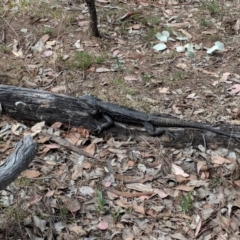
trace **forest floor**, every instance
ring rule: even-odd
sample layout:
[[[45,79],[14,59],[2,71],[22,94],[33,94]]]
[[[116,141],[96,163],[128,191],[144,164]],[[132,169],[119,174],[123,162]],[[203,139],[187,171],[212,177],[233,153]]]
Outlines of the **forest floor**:
[[[146,112],[171,114],[183,119],[204,122],[211,124],[222,122],[232,124],[240,124],[240,40],[240,1],[210,0],[172,0],[168,1],[126,0],[96,0],[96,7],[101,38],[93,37],[89,27],[90,18],[85,1],[29,0],[3,0],[0,4],[0,83],[70,95],[75,97],[90,93],[105,101],[116,103]],[[0,130],[9,125],[11,130],[0,135],[0,150],[2,163],[11,153],[15,144],[28,132],[36,132],[35,139],[38,143],[38,153],[28,170],[22,173],[20,177],[5,190],[0,192],[0,239],[136,239],[144,240],[165,239],[197,239],[201,240],[222,239],[236,240],[240,238],[240,147],[232,150],[225,146],[213,150],[203,144],[196,149],[190,147],[183,149],[163,148],[160,137],[153,143],[131,139],[123,142],[112,138],[104,139],[89,135],[86,129],[70,127],[66,132],[59,123],[47,127],[43,122],[34,126],[27,123],[20,123],[13,119],[0,116]],[[40,133],[43,129],[63,137],[101,160],[96,162],[61,146]],[[210,51],[213,46],[220,49]],[[158,51],[153,48],[159,47]]]

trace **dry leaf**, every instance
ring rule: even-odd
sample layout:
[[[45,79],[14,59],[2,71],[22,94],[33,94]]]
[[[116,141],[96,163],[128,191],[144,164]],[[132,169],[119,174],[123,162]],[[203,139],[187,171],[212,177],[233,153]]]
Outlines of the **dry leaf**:
[[[51,127],[52,128],[55,130],[59,129],[62,125],[62,123],[60,122],[56,122],[52,124]]]
[[[73,213],[78,212],[76,211],[80,210],[81,207],[78,200],[76,199],[71,199],[69,200],[68,200],[66,205],[69,211]]]
[[[89,169],[87,170],[91,169],[92,165],[90,162],[84,162],[83,165],[83,169]]]
[[[138,79],[134,76],[126,76],[125,75],[124,80],[129,81],[136,81]]]
[[[38,171],[34,170],[25,170],[22,174],[22,176],[29,178],[35,178],[41,175],[42,174]]]
[[[185,70],[187,69],[187,64],[183,63],[178,63],[176,66],[177,68]]]
[[[184,177],[189,177],[189,174],[185,173],[182,168],[174,164],[172,164],[172,172],[176,175],[180,175]]]
[[[233,95],[234,95],[240,92],[240,84],[236,84],[232,86],[231,89],[230,94]]]
[[[31,131],[34,132],[40,132],[45,125],[45,121],[41,121],[43,122],[40,122],[36,124],[32,127],[31,126]]]
[[[190,187],[186,185],[179,185],[175,187],[174,188],[174,189],[179,190],[185,191],[188,192],[192,191],[194,188],[192,187]]]
[[[130,189],[142,192],[152,192],[153,190],[151,186],[146,185],[138,183],[133,183],[131,184],[126,184],[126,186],[129,190]]]
[[[232,163],[232,161],[228,159],[224,158],[220,156],[211,156],[212,162],[216,164],[221,165],[225,163]]]
[[[53,189],[52,191],[48,191],[45,195],[45,197],[52,197],[54,195],[55,191]]]
[[[228,72],[226,72],[224,73],[223,74],[219,81],[222,82],[223,82],[227,81],[228,77],[232,74]]]
[[[56,144],[46,144],[45,147],[47,147],[49,149],[56,149],[60,148],[60,146]]]
[[[133,204],[133,207],[134,211],[142,214],[145,215],[144,203],[143,203],[139,205],[135,204]]]
[[[37,140],[38,143],[44,143],[48,141],[50,141],[48,140],[52,137],[44,136],[46,137],[42,137]]]
[[[154,189],[156,188],[153,189],[155,194],[158,194],[159,197],[163,199],[164,198],[168,196],[170,194],[165,193],[164,191],[160,189]]]
[[[74,224],[70,224],[72,225],[68,225],[68,229],[71,231],[75,233],[79,236],[84,236],[88,233],[85,231],[84,231],[82,227]]]
[[[84,148],[83,150],[88,153],[92,155],[94,155],[95,151],[95,143],[91,143],[91,144]]]
[[[168,87],[165,87],[157,89],[159,90],[159,93],[163,94],[164,92],[164,94],[168,92],[169,88]]]

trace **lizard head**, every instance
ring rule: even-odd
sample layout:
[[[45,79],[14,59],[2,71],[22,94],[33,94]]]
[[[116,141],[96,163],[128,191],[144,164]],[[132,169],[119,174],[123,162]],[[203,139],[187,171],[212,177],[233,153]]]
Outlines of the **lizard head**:
[[[97,105],[97,101],[99,101],[101,100],[93,96],[89,95],[85,95],[80,97],[79,98],[79,99],[84,101],[89,105],[93,107],[96,107]]]

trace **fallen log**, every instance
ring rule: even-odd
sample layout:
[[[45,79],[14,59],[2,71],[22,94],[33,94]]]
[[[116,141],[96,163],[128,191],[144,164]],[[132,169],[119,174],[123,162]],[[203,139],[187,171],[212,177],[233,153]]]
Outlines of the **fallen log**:
[[[34,142],[32,137],[31,136],[27,136],[19,142],[16,146],[13,152],[8,158],[0,167],[0,190],[6,189],[7,186],[12,182],[20,175],[22,171],[26,170],[31,162],[34,158],[36,154],[36,148],[37,144]]]
[[[82,126],[87,129],[92,130],[96,128],[100,124],[104,123],[106,121],[103,117],[96,118],[88,114],[89,106],[81,99],[72,97],[39,90],[30,89],[12,86],[0,85],[0,102],[2,106],[3,114],[6,114],[18,120],[35,122],[44,121],[49,125],[57,121],[59,121],[69,126]],[[116,123],[115,126],[100,134],[103,137],[113,136],[117,139],[125,139],[132,135],[137,140],[146,140],[152,142],[158,142],[167,147],[182,148],[188,146],[192,146],[196,147],[200,144],[204,145],[206,143],[207,147],[216,148],[220,146],[230,148],[239,147],[239,140],[227,137],[210,132],[200,130],[185,128],[173,128],[167,129],[173,132],[176,138],[173,140],[167,136],[155,137],[150,137],[142,127],[130,126],[120,123]],[[240,132],[240,126],[234,126],[226,124],[222,124],[218,126],[223,130],[229,132]]]

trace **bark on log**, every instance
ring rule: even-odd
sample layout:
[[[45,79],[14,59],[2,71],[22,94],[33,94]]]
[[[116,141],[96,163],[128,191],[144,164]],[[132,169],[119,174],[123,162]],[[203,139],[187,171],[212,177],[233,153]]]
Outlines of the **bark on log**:
[[[53,94],[49,92],[4,85],[0,85],[0,102],[2,105],[3,113],[19,120],[25,120],[37,122],[44,121],[49,124],[59,121],[69,126],[82,126],[90,130],[96,128],[100,123],[104,123],[106,120],[102,118],[97,119],[87,113],[88,106],[80,99],[68,96],[57,94]],[[200,144],[204,145],[205,141],[207,146],[207,147],[216,148],[220,146],[230,148],[239,147],[239,141],[231,138],[205,131],[199,130],[195,130],[186,128],[182,129],[169,129],[173,131],[176,138],[175,140],[170,139],[166,136],[160,137],[151,137],[141,128],[130,126],[120,123],[114,126],[100,135],[104,137],[113,136],[117,139],[125,139],[132,135],[137,140],[142,140],[144,139],[151,142],[158,142],[168,147],[181,148],[188,146],[192,146],[196,147]],[[240,126],[234,126],[234,130],[231,125],[222,124],[218,127],[228,132],[240,132]]]
[[[21,172],[28,168],[29,165],[34,158],[36,154],[36,144],[31,136],[27,136],[19,142],[16,146],[13,152],[8,158],[4,164],[0,166],[0,190],[3,190],[21,174]]]

